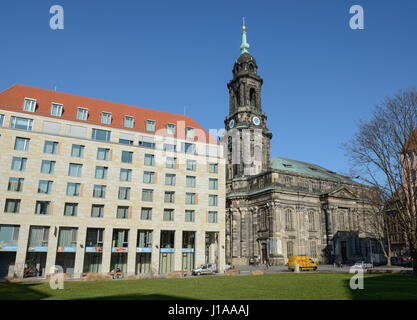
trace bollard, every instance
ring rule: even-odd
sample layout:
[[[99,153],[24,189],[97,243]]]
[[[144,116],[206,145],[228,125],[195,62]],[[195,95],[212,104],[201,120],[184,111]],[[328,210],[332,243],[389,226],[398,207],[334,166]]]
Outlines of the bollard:
[[[298,263],[295,263],[294,267],[294,271],[295,273],[299,273],[300,271]]]

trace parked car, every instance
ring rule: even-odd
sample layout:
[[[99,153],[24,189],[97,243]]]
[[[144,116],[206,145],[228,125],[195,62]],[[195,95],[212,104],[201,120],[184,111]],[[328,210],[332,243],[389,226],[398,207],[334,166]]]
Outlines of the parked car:
[[[192,270],[192,275],[200,275],[215,274],[217,270],[216,265],[217,264],[204,264]]]
[[[373,268],[374,267],[372,263],[368,263],[364,261],[358,261],[360,262],[356,262],[353,267],[365,269]]]
[[[396,257],[392,257],[391,260],[391,264],[394,265],[406,267],[412,267],[412,260],[408,257],[402,256],[398,256]]]

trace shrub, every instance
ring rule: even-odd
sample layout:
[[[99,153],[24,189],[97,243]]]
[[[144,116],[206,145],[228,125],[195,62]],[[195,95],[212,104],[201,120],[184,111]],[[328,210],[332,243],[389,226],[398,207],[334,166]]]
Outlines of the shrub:
[[[111,280],[112,278],[111,276],[107,275],[105,275],[97,273],[88,273],[85,278],[86,281],[100,281]]]

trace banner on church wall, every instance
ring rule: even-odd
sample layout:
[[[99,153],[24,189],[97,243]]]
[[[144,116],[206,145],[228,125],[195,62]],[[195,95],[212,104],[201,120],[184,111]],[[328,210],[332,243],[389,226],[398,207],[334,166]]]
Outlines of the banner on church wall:
[[[278,255],[282,255],[282,246],[281,239],[278,239],[277,242],[277,253]]]

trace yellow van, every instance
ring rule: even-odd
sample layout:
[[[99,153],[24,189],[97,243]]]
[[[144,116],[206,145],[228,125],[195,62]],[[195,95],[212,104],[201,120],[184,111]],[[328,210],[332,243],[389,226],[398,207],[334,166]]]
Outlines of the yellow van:
[[[292,271],[294,271],[295,267],[296,262],[299,266],[300,271],[303,270],[317,270],[317,264],[308,256],[290,256],[288,260],[288,268]]]

